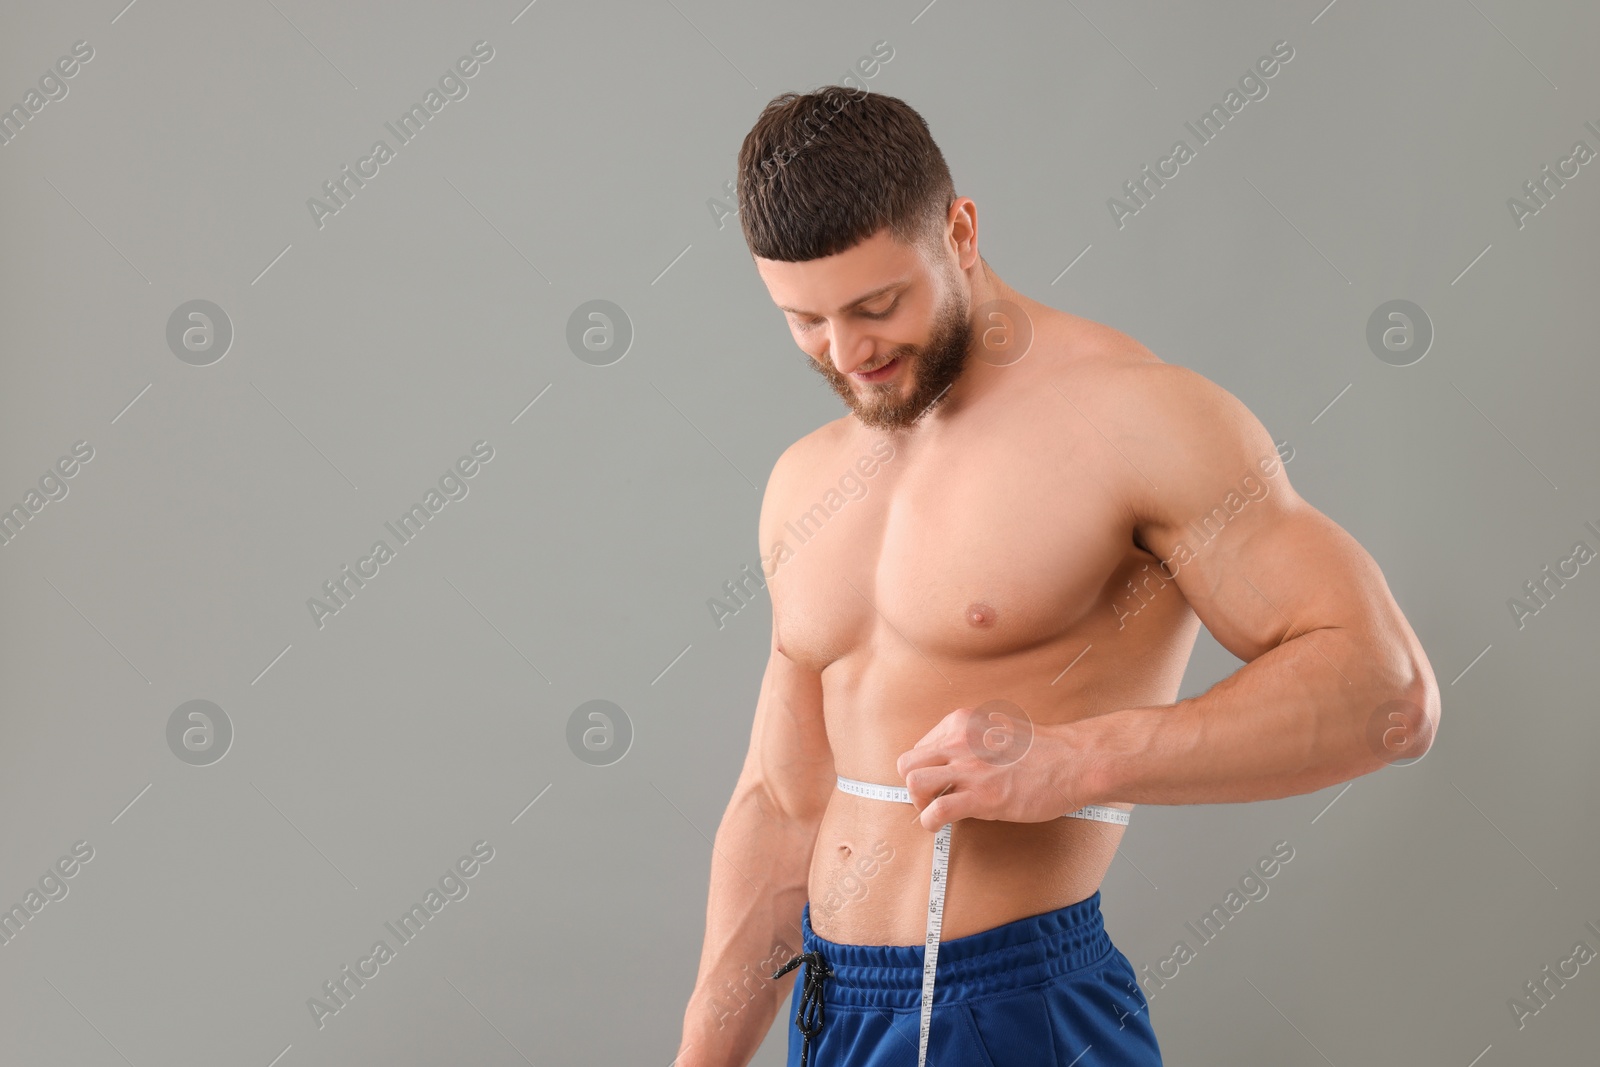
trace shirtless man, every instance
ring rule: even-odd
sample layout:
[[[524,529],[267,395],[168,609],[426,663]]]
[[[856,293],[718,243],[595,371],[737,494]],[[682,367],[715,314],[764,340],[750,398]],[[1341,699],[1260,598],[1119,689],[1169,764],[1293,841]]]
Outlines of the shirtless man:
[[[1041,304],[1006,286],[979,255],[976,204],[959,196],[922,118],[894,97],[833,87],[771,101],[739,152],[739,217],[757,269],[801,349],[851,411],[794,442],[773,466],[760,510],[759,543],[772,604],[772,641],[745,762],[715,839],[703,955],[685,1018],[676,1067],[744,1067],[787,997],[790,1067],[910,1065],[1001,1067],[1081,1063],[1160,1064],[1144,994],[1126,957],[1105,937],[1098,890],[1124,829],[1105,815],[1143,804],[1237,803],[1313,792],[1427,751],[1441,705],[1430,663],[1372,559],[1346,532],[1294,493],[1269,433],[1232,394],[1112,329]],[[1200,623],[1245,665],[1202,695],[1175,701]],[[951,826],[930,1032],[920,1031],[936,831]],[[909,789],[910,805],[847,791],[841,779]]]

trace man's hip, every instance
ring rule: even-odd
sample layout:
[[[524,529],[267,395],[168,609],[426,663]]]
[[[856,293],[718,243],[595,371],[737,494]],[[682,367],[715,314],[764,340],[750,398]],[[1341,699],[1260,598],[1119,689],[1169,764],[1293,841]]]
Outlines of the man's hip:
[[[941,944],[926,1059],[930,1067],[1045,1067],[1054,1064],[1114,1063],[1136,1067],[1162,1063],[1147,1004],[1130,963],[1105,932],[1098,891],[1084,900]],[[802,912],[803,956],[788,1013],[788,1067],[906,1067],[917,1064],[924,946],[844,945],[817,936],[809,924],[809,902]]]

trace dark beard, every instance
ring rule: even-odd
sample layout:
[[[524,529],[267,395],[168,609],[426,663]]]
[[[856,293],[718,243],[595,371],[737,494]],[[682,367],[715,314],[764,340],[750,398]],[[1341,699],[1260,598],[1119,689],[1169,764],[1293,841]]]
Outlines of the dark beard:
[[[881,384],[859,383],[836,369],[830,360],[807,359],[807,363],[828,381],[831,387],[863,424],[875,430],[896,430],[910,427],[942,401],[949,387],[958,379],[968,360],[970,336],[970,299],[954,285],[939,311],[928,343],[924,347],[906,346],[893,352],[903,365],[893,381]],[[913,380],[911,393],[900,399],[900,378],[909,373]]]

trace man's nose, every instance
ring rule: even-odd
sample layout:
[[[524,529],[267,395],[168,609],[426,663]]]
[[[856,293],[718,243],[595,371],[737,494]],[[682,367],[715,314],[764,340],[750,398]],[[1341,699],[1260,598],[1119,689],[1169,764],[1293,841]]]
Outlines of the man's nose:
[[[829,357],[836,369],[843,374],[851,373],[872,360],[874,350],[871,338],[863,331],[853,330],[846,326],[837,326],[832,329],[829,346]]]

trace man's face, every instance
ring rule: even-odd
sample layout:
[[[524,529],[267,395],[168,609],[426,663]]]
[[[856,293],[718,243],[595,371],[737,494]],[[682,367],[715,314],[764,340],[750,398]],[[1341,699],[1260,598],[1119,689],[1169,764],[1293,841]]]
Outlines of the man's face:
[[[885,229],[840,254],[798,263],[756,259],[757,268],[777,305],[784,310],[795,342],[811,357],[810,366],[823,376],[862,423],[874,429],[891,430],[909,427],[944,395],[968,362],[970,299],[959,271],[948,260],[942,268],[931,266],[916,249],[900,243]]]

